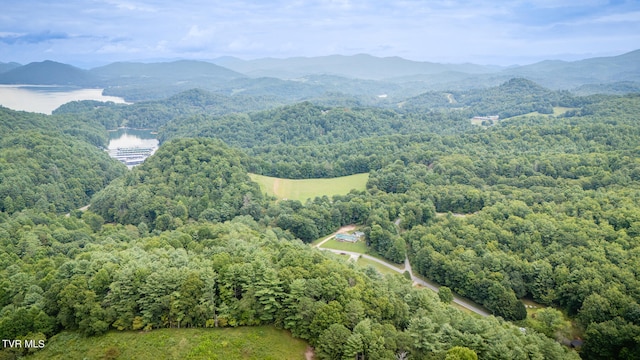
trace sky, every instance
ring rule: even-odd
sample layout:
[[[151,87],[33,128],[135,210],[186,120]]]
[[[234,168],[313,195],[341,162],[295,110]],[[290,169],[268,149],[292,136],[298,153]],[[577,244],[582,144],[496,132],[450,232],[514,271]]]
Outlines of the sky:
[[[117,61],[164,61],[180,59],[212,60],[224,56],[232,56],[248,60],[267,57],[282,58],[301,56],[351,55],[364,53],[381,57],[396,56],[417,61],[506,65],[522,65],[545,60],[578,60],[584,58],[619,55],[640,48],[640,0],[539,0],[525,1],[449,0],[407,0],[387,1],[365,0],[248,0],[236,1],[214,0],[28,0],[14,1],[5,0],[0,13],[0,62],[17,62],[23,64],[36,61],[52,60],[89,68]]]

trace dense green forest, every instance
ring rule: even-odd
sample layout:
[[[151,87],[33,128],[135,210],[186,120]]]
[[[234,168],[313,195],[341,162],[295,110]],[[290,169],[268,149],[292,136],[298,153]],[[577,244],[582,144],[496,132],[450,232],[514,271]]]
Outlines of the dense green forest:
[[[278,99],[272,96],[251,96],[237,95],[232,97],[197,89],[192,89],[160,101],[145,101],[136,103],[130,106],[121,104],[105,103],[94,101],[77,101],[66,104],[55,110],[53,114],[69,114],[82,119],[100,123],[108,129],[114,129],[118,127],[147,128],[156,129],[175,118],[201,113],[220,115],[233,113],[259,110],[283,104]]]
[[[224,224],[194,223],[155,235],[147,233],[143,226],[105,224],[92,228],[93,216],[86,213],[79,219],[32,213],[24,214],[2,223],[3,307],[0,331],[4,338],[48,337],[62,329],[75,329],[87,335],[99,335],[110,329],[150,330],[161,327],[249,326],[271,324],[290,330],[294,336],[306,339],[315,347],[319,358],[333,359],[361,355],[374,359],[387,359],[405,351],[415,358],[443,356],[456,346],[462,346],[484,357],[499,359],[527,359],[531,356],[553,359],[565,359],[571,355],[557,343],[536,332],[525,333],[497,318],[475,318],[445,305],[431,292],[413,287],[402,277],[383,277],[374,272],[367,272],[278,234],[277,229],[265,229],[244,215]]]
[[[636,119],[640,109],[640,95],[575,97],[567,92],[550,91],[522,78],[482,91],[427,93],[397,104],[374,107],[320,104],[307,101],[283,106],[273,99],[219,95],[195,89],[165,100],[124,105],[78,102],[65,105],[50,116],[2,110],[0,126],[12,135],[0,139],[0,240],[0,339],[47,338],[65,329],[92,336],[111,330],[151,330],[157,328],[274,325],[310,342],[320,359],[363,358],[463,359],[465,354],[483,359],[635,359],[640,352],[640,160],[640,132]],[[399,264],[408,256],[414,271],[488,308],[495,316],[480,319],[444,304],[433,292],[413,287],[403,276],[384,276],[305,245],[347,224],[357,224],[365,231],[369,252]],[[287,178],[318,178],[369,172],[368,190],[303,202],[269,199],[249,177],[248,172]],[[129,171],[104,153],[105,129],[124,125],[157,128],[163,146],[143,164]],[[534,328],[521,299],[529,299],[572,317],[584,345],[578,354],[555,341],[560,312],[548,311]],[[494,126],[472,125],[470,118],[479,115],[501,115]],[[90,211],[72,210],[90,203]],[[2,356],[20,355],[7,349]]]
[[[7,215],[33,208],[56,213],[65,213],[88,204],[92,196],[116,178],[124,175],[126,168],[113,160],[98,147],[106,146],[106,135],[104,127],[67,116],[48,117],[43,115],[14,111],[0,107],[0,132],[4,134],[0,140],[0,210]]]

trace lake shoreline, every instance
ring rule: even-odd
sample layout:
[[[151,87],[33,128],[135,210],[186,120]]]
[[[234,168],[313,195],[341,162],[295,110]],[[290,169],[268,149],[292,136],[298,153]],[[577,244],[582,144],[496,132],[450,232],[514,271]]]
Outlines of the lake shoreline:
[[[105,102],[111,102],[123,104],[128,104],[123,98],[114,96],[103,96],[104,88],[85,88],[73,86],[57,85],[15,84],[0,84],[0,105],[13,110],[30,112],[51,115],[54,110],[67,103],[75,101],[91,100]]]

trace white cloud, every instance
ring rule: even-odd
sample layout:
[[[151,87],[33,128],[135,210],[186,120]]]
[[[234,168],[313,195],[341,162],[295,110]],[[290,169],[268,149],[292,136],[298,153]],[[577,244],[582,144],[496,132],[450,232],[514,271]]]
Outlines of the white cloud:
[[[519,0],[504,2],[489,0],[407,0],[388,1],[366,0],[280,0],[269,2],[258,0],[223,1],[193,0],[70,0],[62,2],[32,0],[13,4],[0,14],[0,38],[42,33],[69,34],[69,39],[46,44],[57,53],[72,57],[127,60],[133,53],[137,59],[160,57],[198,57],[232,55],[248,58],[328,55],[334,53],[370,53],[380,56],[401,56],[415,60],[459,62],[474,61],[484,55],[496,58],[521,55],[547,56],[551,53],[597,53],[640,48],[640,29],[640,2],[628,1],[617,5],[605,3],[601,0]],[[41,54],[46,48],[30,44],[13,45],[7,43],[2,47],[3,61],[11,61],[9,54],[18,59],[34,53]]]

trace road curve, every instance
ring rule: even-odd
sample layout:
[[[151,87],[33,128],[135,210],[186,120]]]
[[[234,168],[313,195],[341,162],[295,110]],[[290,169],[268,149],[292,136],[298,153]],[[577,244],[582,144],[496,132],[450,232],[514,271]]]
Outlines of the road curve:
[[[314,246],[323,251],[329,251],[338,254],[343,254],[348,255],[352,258],[362,257],[369,260],[374,261],[395,271],[401,274],[405,272],[405,270],[409,271],[411,278],[414,283],[428,288],[436,292],[440,291],[438,286],[427,282],[413,275],[408,258],[405,258],[405,268],[400,268],[395,266],[388,262],[369,255],[356,252],[325,248],[319,247],[334,237],[337,233],[332,234]],[[491,314],[472,303],[454,295],[453,302],[481,316],[489,316]]]

